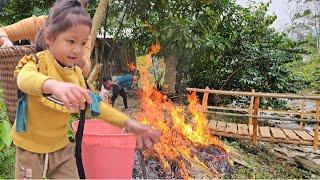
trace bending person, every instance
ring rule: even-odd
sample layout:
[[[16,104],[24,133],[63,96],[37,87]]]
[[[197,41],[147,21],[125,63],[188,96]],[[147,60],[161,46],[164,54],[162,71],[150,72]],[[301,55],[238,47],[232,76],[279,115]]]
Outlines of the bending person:
[[[112,88],[112,92],[111,103],[113,107],[116,100],[119,95],[123,98],[123,102],[125,110],[128,112],[130,112],[129,107],[128,109],[127,94],[125,88],[130,89],[128,90],[132,89],[133,86],[137,84],[137,82],[139,79],[139,73],[137,72],[133,74],[128,74],[120,76],[118,76],[115,82],[113,82],[111,77],[107,77],[103,79],[103,87],[107,90],[111,90]]]

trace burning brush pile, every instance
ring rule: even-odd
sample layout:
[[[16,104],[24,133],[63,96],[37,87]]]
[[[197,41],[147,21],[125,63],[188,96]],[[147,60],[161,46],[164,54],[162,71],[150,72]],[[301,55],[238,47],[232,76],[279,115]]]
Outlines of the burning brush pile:
[[[148,72],[152,64],[152,54],[159,49],[158,45],[151,47],[155,50],[143,57],[142,64],[139,68],[141,77],[140,80],[142,90],[141,93],[141,110],[137,115],[137,119],[144,124],[147,124],[162,131],[160,142],[155,145],[152,149],[144,151],[140,156],[145,158],[137,157],[138,165],[134,167],[133,178],[150,178],[154,179],[163,178],[177,178],[181,179],[200,178],[218,178],[230,168],[231,162],[227,147],[215,137],[211,135],[207,126],[207,120],[198,101],[195,93],[190,94],[188,98],[189,104],[187,108],[174,105],[167,97],[156,90],[154,85],[153,76]]]

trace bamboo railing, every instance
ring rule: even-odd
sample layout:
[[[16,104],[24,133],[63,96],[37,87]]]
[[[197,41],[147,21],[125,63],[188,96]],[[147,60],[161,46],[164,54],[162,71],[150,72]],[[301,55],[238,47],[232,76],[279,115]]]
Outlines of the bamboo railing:
[[[278,93],[271,93],[255,92],[253,89],[252,92],[230,91],[218,90],[214,90],[207,87],[205,89],[191,88],[187,88],[187,91],[192,91],[200,93],[204,93],[202,102],[202,106],[203,112],[216,114],[221,115],[239,117],[248,117],[248,125],[253,125],[253,131],[251,139],[252,139],[254,144],[257,144],[258,136],[258,120],[264,119],[268,120],[272,119],[273,120],[292,121],[300,123],[300,130],[302,130],[305,122],[314,123],[313,149],[317,149],[318,145],[319,137],[320,109],[320,95],[302,95],[298,94]],[[260,109],[260,102],[261,98],[274,98],[297,99],[301,99],[301,112],[294,111],[288,112],[289,111],[273,110],[268,110]],[[240,96],[245,96],[250,97],[249,108],[235,108],[216,106],[208,106],[208,102],[209,94],[217,95]],[[278,117],[272,116],[260,115],[261,112],[266,112],[282,114],[300,115],[300,118],[286,117]],[[305,111],[305,101],[307,100],[316,101],[316,107],[315,112],[309,112]],[[309,143],[299,142],[301,144],[307,144]],[[233,111],[228,113],[223,111]],[[274,140],[264,140],[271,142]],[[215,109],[217,111],[211,111]],[[241,113],[235,113],[237,112],[243,112]],[[248,140],[248,137],[244,138]]]

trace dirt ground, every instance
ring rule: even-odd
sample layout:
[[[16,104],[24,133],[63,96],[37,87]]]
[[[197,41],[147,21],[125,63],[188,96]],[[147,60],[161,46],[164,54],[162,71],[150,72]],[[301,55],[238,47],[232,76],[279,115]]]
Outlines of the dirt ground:
[[[138,95],[136,90],[132,90],[130,91],[125,91],[127,92],[128,100],[128,106],[130,110],[130,112],[125,112],[124,109],[125,109],[124,107],[123,100],[121,96],[118,96],[118,97],[115,102],[114,107],[116,109],[126,113],[131,117],[134,118],[134,115],[139,111],[140,105],[140,99]],[[109,98],[111,98],[112,95],[109,94]]]

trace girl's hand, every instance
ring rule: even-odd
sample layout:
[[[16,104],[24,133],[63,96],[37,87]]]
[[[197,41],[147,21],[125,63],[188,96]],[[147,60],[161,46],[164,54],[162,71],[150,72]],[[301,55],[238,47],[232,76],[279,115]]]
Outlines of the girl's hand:
[[[145,125],[143,125],[132,119],[128,119],[125,124],[126,129],[127,127],[128,132],[134,133],[137,136],[138,140],[138,146],[139,148],[143,147],[150,148],[156,143],[159,142],[160,136],[161,136],[161,132],[150,127]]]
[[[76,63],[82,70],[82,74],[83,72],[84,77],[88,77],[90,73],[90,68],[85,59],[86,58],[80,58]]]
[[[55,96],[62,101],[67,108],[71,110],[84,110],[85,108],[85,102],[90,103],[91,103],[91,99],[89,93],[86,89],[80,87],[80,86],[70,83],[62,82],[51,79],[50,79],[46,81],[45,81],[43,85],[42,90],[44,94],[51,94]]]

